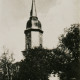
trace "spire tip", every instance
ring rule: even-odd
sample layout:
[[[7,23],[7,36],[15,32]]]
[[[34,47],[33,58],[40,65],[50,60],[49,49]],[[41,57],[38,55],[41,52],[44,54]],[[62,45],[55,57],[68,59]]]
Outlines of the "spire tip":
[[[32,6],[30,14],[31,17],[34,16],[38,17],[37,16],[36,7],[35,0],[32,0]]]

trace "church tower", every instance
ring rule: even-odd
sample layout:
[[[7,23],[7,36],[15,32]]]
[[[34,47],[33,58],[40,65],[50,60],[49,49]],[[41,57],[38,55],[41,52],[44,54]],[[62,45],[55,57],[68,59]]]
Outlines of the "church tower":
[[[24,31],[25,35],[25,51],[28,49],[32,49],[36,47],[41,47],[42,45],[42,39],[43,31],[42,30],[40,21],[39,21],[37,16],[36,7],[35,0],[32,0],[32,5],[30,15],[30,17],[26,25],[26,30]]]

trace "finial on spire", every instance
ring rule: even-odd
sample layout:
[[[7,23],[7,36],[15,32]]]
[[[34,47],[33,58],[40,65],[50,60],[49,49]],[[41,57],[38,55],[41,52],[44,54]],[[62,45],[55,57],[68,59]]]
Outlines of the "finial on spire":
[[[32,0],[32,6],[30,14],[31,18],[33,16],[37,17],[36,7],[35,0]]]

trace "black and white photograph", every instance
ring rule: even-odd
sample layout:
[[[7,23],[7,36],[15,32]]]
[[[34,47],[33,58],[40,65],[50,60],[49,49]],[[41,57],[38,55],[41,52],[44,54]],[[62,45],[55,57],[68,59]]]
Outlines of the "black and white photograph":
[[[0,80],[80,80],[80,0],[0,0]]]

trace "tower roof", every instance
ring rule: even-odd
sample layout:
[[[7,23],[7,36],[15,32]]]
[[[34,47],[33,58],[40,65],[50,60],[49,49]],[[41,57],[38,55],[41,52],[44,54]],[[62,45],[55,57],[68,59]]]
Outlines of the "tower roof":
[[[37,16],[36,7],[35,0],[32,0],[32,6],[30,14],[31,17],[35,16],[36,18]]]
[[[39,20],[38,20],[36,8],[35,0],[32,0],[32,5],[30,14],[30,18],[27,23],[26,28],[26,29],[29,28],[34,28],[41,29],[41,24]]]

